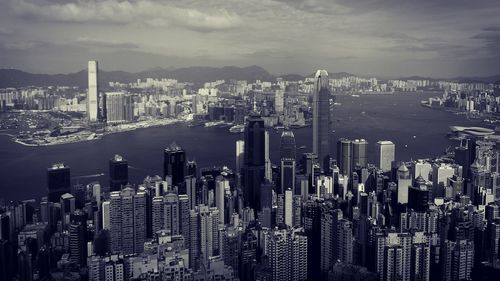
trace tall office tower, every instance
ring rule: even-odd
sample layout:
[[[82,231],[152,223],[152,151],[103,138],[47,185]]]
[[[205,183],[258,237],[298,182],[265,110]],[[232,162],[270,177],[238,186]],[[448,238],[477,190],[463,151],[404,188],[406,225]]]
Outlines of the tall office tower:
[[[218,176],[215,181],[215,205],[219,211],[219,222],[222,224],[226,224],[225,219],[225,200],[224,200],[226,192],[227,191],[229,192],[230,188],[229,185],[229,181],[221,176]]]
[[[281,187],[277,193],[282,194],[285,190],[290,189],[294,190],[295,184],[295,167],[296,169],[295,160],[293,159],[288,158],[286,159],[281,159],[281,166],[280,164],[281,172]]]
[[[302,228],[298,228],[296,229],[275,229],[268,232],[266,240],[266,252],[269,258],[272,280],[282,281],[303,280],[307,280],[307,247],[308,241],[307,237],[304,233]]]
[[[164,196],[164,229],[168,231],[172,235],[179,235],[180,231],[179,226],[180,228],[180,223],[184,223],[179,220],[180,218],[179,202],[178,195],[174,193],[170,193]]]
[[[105,201],[103,202],[102,203],[101,211],[102,213],[102,229],[105,230],[110,230],[110,223],[111,225],[110,216],[111,211],[110,208],[110,201]]]
[[[296,143],[294,135],[292,131],[288,130],[284,130],[281,136],[280,143],[280,159],[296,159]]]
[[[70,167],[65,165],[61,163],[57,163],[52,165],[47,171],[48,198],[49,202],[58,203],[62,195],[70,192],[71,186]]]
[[[294,212],[293,199],[293,193],[291,189],[287,189],[284,193],[284,209],[284,223],[290,227],[293,227]]]
[[[185,176],[185,182],[186,194],[188,198],[189,202],[189,210],[193,210],[197,204],[198,199],[197,198],[197,181],[195,177],[191,176],[187,176],[186,178]]]
[[[89,122],[97,122],[99,119],[99,102],[98,71],[98,61],[88,61],[88,82],[87,105],[87,114]]]
[[[412,169],[413,177],[416,178],[421,175],[423,179],[427,181],[431,179],[432,173],[432,168],[431,163],[430,163],[425,160],[420,159],[413,162],[412,163]]]
[[[124,186],[128,183],[128,163],[126,159],[121,156],[117,154],[113,158],[109,160],[109,167],[110,187],[110,191],[118,191]]]
[[[251,115],[247,120],[245,132],[244,149],[244,181],[243,179],[244,187],[244,205],[253,208],[255,212],[260,211],[260,186],[265,177],[265,167],[266,161],[265,156],[265,131],[263,119],[259,116],[255,115]]]
[[[87,218],[87,214],[81,210],[77,210],[70,215],[69,236],[70,260],[82,266],[86,265],[87,257],[87,249],[86,245],[87,239],[86,235],[87,233],[87,223],[86,225]]]
[[[474,245],[473,241],[467,240],[463,240],[453,241],[445,240],[442,249],[441,258],[441,265],[442,273],[441,280],[448,281],[471,280],[471,276],[472,268],[474,260]]]
[[[341,174],[350,177],[352,172],[352,143],[349,139],[342,138],[338,140],[337,145],[337,164],[339,168]]]
[[[180,184],[184,181],[186,164],[186,154],[184,150],[179,146],[175,143],[172,143],[169,147],[165,149],[164,154],[164,162],[163,177],[170,176],[172,177],[172,185],[178,186]]]
[[[196,161],[192,160],[193,161],[187,161],[186,167],[187,165],[186,172],[186,176],[190,176],[197,177],[197,165]]]
[[[364,168],[367,166],[368,156],[368,142],[364,139],[355,139],[352,143],[352,170],[354,171],[356,167],[359,167]]]
[[[137,193],[130,187],[126,187],[120,191],[115,191],[110,193],[110,218],[111,252],[118,253],[129,254],[142,252],[146,236],[146,194],[144,190],[140,189]]]
[[[408,207],[418,212],[425,212],[428,208],[428,203],[430,202],[429,191],[429,187],[427,182],[420,176],[415,179],[413,186],[410,187],[408,191]]]
[[[265,138],[265,174],[264,178],[267,180],[272,181],[272,164],[270,158],[270,153],[269,151],[270,147],[269,132],[267,131],[266,130],[264,134]]]
[[[318,160],[317,155],[313,153],[304,153],[302,158],[301,160],[301,164],[302,174],[304,174],[307,178],[309,186],[307,187],[309,188],[308,193],[311,194],[316,193],[315,189],[314,191],[315,183],[315,177],[319,175],[317,162]]]
[[[455,148],[455,162],[463,167],[463,177],[470,179],[470,167],[474,161],[476,157],[476,141],[472,139],[462,139],[459,146]]]
[[[231,266],[233,268],[234,272],[239,273],[240,248],[241,230],[236,227],[231,226],[231,227],[224,228],[221,232],[221,255],[225,265]]]
[[[398,181],[397,186],[397,202],[401,204],[407,204],[408,202],[408,190],[412,184],[412,179],[410,173],[410,172],[407,167],[403,163],[399,168],[397,172],[397,177]]]
[[[330,96],[328,74],[326,70],[318,70],[315,75],[313,98],[313,153],[317,155],[321,171],[326,172],[329,161],[330,153],[330,137],[331,133],[330,118],[330,102],[329,104]]]
[[[454,167],[448,164],[444,164],[442,163],[440,164],[433,164],[432,167],[432,183],[433,181],[432,197],[443,197],[444,195],[444,189],[448,182],[448,179],[452,177],[455,173],[455,171]]]
[[[284,91],[283,89],[279,89],[275,91],[275,112],[278,114],[283,114],[284,110]]]
[[[69,223],[70,215],[71,214],[75,211],[75,198],[72,194],[68,193],[66,193],[61,196],[60,200],[61,212],[61,216],[64,229],[66,229]]]
[[[244,142],[243,140],[239,140],[237,141],[236,142],[236,173],[241,173],[244,166]]]
[[[321,258],[320,269],[322,274],[326,276],[331,267],[339,257],[340,250],[339,249],[341,244],[346,241],[341,241],[342,236],[339,235],[339,222],[343,219],[343,215],[341,209],[335,209],[331,204],[327,204],[322,206],[321,213]]]
[[[123,92],[106,92],[105,95],[105,119],[108,124],[120,123],[125,121],[125,96]]]
[[[179,234],[183,236],[184,238],[185,247],[189,250],[189,230],[190,224],[189,226],[190,212],[189,199],[187,195],[185,194],[181,194],[178,196],[179,200],[179,213],[180,221],[179,230]]]
[[[395,146],[393,142],[385,140],[386,141],[378,141],[376,144],[376,162],[377,160],[376,166],[379,168],[384,172],[389,172],[391,169],[391,164],[395,159]]]

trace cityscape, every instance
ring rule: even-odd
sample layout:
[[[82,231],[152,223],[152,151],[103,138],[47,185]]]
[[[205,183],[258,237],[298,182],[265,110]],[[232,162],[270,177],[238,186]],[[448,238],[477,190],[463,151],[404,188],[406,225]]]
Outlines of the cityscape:
[[[448,281],[497,280],[500,273],[500,123],[500,73],[498,52],[499,23],[489,19],[500,12],[498,3],[432,2],[408,3],[380,9],[383,0],[364,5],[334,1],[262,1],[240,4],[217,0],[216,9],[200,1],[163,3],[152,0],[55,1],[12,0],[0,5],[0,50],[6,51],[0,55],[0,280],[149,281],[292,281],[313,280],[342,281]],[[373,54],[353,46],[351,51],[367,62],[363,65],[339,44],[331,47],[340,53],[334,57],[319,46],[329,39],[311,37],[311,28],[299,44],[293,26],[299,31],[313,21],[320,34],[336,34],[347,43],[352,35],[373,37]],[[469,37],[486,43],[480,51],[474,44],[452,45],[461,27],[464,34],[480,28],[483,33]],[[377,49],[388,38],[405,46],[382,47],[401,60],[394,64]],[[366,17],[387,31],[349,29],[350,24],[363,23]],[[240,36],[269,39],[261,44],[283,48],[278,54],[248,42]],[[478,21],[449,25],[451,14],[476,16]],[[141,53],[154,47],[140,41],[156,41],[172,54]],[[82,32],[75,43],[64,43],[62,48],[55,42],[73,32]],[[166,28],[170,45],[157,33],[151,38],[137,34]],[[251,29],[281,32],[278,39],[260,37]],[[50,44],[22,28],[34,25],[35,32],[45,32]],[[86,29],[109,36],[108,42],[86,36]],[[201,37],[213,57],[193,47]],[[33,38],[34,45],[15,45],[19,38]],[[379,15],[393,16],[388,28]],[[126,43],[131,32],[135,32],[137,43]],[[443,46],[454,54],[451,62],[443,51]],[[412,29],[425,33],[412,38]],[[437,56],[421,59],[420,52]],[[252,55],[240,53],[254,47]],[[432,27],[422,24],[432,20]],[[331,21],[336,27],[323,25]]]

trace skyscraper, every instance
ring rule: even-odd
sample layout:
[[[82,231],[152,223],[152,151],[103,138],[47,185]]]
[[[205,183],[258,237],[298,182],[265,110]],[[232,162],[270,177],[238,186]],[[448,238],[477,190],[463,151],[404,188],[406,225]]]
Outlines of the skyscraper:
[[[376,145],[376,157],[377,165],[383,172],[387,172],[391,170],[391,164],[395,159],[395,146],[393,142],[389,141],[378,141]]]
[[[281,114],[283,113],[284,109],[284,90],[282,89],[278,89],[275,93],[275,109],[276,113]]]
[[[352,143],[349,139],[342,138],[338,140],[337,145],[337,164],[342,175],[350,176],[352,171]]]
[[[129,254],[142,252],[146,236],[146,195],[144,190],[140,189],[137,193],[130,187],[126,187],[120,191],[115,191],[110,193],[110,225],[111,251],[117,253]]]
[[[240,140],[236,141],[236,173],[241,173],[244,166],[244,149],[245,145],[243,140]]]
[[[292,131],[288,130],[284,130],[281,136],[280,143],[280,158],[283,159],[296,159],[296,143],[294,135]]]
[[[327,70],[318,70],[315,75],[313,98],[313,153],[317,155],[321,170],[324,172],[327,170],[327,166],[329,162],[330,152],[330,136],[331,132],[330,123],[330,107],[329,103],[330,95],[328,75]]]
[[[97,122],[99,117],[99,109],[98,76],[98,61],[88,61],[88,82],[87,105],[87,114],[89,122]]]
[[[70,168],[62,163],[58,163],[52,165],[47,171],[48,198],[50,202],[59,203],[61,195],[71,192],[71,187]]]
[[[186,153],[181,147],[174,143],[172,143],[169,147],[165,149],[164,154],[164,162],[163,177],[170,176],[172,177],[172,185],[178,185],[184,181],[186,164]]]
[[[245,206],[248,206],[254,209],[254,211],[260,211],[260,188],[265,176],[265,131],[263,119],[259,116],[255,115],[251,115],[247,120],[245,132],[244,151],[244,198]]]
[[[397,171],[398,184],[397,187],[398,188],[397,193],[397,202],[401,204],[407,204],[408,202],[408,195],[409,189],[412,185],[412,180],[409,169],[403,163]]]
[[[368,152],[368,142],[364,139],[355,139],[352,143],[352,168],[353,172],[354,170],[357,166],[363,168],[367,166]]]
[[[123,185],[124,187],[128,182],[128,163],[126,159],[121,156],[117,154],[109,161],[109,167],[110,187],[110,191],[119,191]]]
[[[106,122],[111,124],[116,123],[125,122],[125,96],[123,92],[106,92],[105,95],[105,116]]]

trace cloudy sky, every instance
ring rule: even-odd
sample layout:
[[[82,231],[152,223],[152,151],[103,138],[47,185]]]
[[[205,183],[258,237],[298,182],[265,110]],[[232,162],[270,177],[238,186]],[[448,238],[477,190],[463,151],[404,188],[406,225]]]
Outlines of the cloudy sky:
[[[482,76],[500,73],[500,1],[494,0],[200,0],[0,0],[0,68],[13,68],[42,73],[66,73],[84,69],[89,59],[97,59],[104,70],[139,71],[155,67],[211,66],[234,65],[238,66],[259,65],[276,74],[290,73],[307,74],[319,68],[337,72],[344,71],[363,75],[392,76],[420,75],[438,77],[450,77],[463,75]]]

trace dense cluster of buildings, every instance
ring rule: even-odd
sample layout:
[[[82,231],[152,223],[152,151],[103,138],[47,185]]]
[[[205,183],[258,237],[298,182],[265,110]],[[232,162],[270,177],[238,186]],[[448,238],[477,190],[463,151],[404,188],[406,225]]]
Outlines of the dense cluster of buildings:
[[[336,145],[331,143],[330,91],[328,73],[322,69],[316,73],[313,90],[313,151],[298,156],[294,133],[284,129],[280,143],[280,162],[272,164],[269,157],[269,139],[264,118],[257,111],[245,117],[245,136],[236,142],[234,168],[199,168],[182,147],[174,143],[164,149],[163,175],[147,176],[142,183],[130,183],[128,177],[128,161],[119,154],[109,161],[109,182],[92,182],[85,185],[71,183],[71,169],[63,164],[55,164],[47,170],[48,195],[39,202],[32,200],[12,202],[0,207],[0,280],[132,280],[366,280],[388,281],[471,280],[491,280],[500,270],[500,144],[482,137],[463,139],[451,157],[404,162],[395,161],[395,144],[384,139],[373,146],[363,139],[338,139]],[[367,158],[369,148],[376,149],[376,161],[372,165]]]

